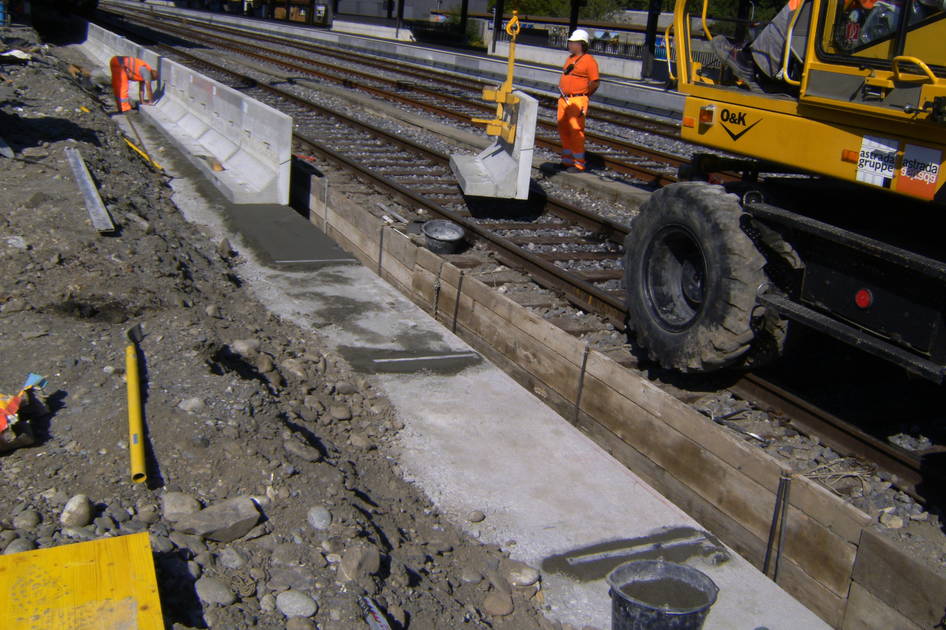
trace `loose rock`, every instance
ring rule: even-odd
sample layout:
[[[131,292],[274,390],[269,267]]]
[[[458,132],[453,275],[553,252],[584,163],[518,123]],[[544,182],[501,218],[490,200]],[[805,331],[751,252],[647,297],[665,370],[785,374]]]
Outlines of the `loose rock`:
[[[92,519],[92,505],[88,497],[83,494],[72,496],[68,501],[60,516],[60,521],[65,527],[76,528],[83,527],[89,524]]]
[[[15,529],[24,529],[28,530],[37,526],[41,521],[41,515],[35,510],[25,510],[14,517],[12,524]]]
[[[220,542],[230,542],[248,533],[256,524],[260,517],[260,513],[252,499],[248,497],[239,497],[211,505],[201,511],[181,517],[174,526],[180,532],[192,534]]]
[[[193,497],[184,493],[178,492],[167,492],[162,498],[162,509],[164,517],[167,521],[175,522],[188,515],[198,512],[201,508],[200,503]]]
[[[378,572],[380,568],[380,554],[377,548],[372,545],[356,545],[346,550],[339,565],[339,578],[343,581],[354,581],[358,582]]]
[[[323,506],[314,506],[307,512],[307,518],[308,522],[312,528],[319,531],[328,529],[332,522],[332,516],[330,511]]]
[[[202,602],[209,604],[215,604],[225,606],[229,605],[236,601],[236,597],[232,590],[225,584],[216,578],[204,576],[197,580],[195,585],[198,596]]]
[[[514,609],[514,604],[511,595],[493,589],[485,598],[483,604],[483,611],[492,616],[505,616],[511,614]]]
[[[276,607],[287,617],[310,617],[316,613],[318,609],[317,603],[310,597],[304,593],[294,590],[289,590],[279,594],[276,598]]]

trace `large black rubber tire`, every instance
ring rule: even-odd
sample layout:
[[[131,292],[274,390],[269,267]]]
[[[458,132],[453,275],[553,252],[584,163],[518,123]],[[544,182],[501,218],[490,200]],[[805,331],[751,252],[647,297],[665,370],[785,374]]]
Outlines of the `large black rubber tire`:
[[[629,326],[639,345],[646,349],[651,358],[667,368],[690,372],[707,372],[734,364],[746,355],[754,338],[752,320],[758,290],[766,280],[764,272],[765,259],[739,226],[743,212],[736,196],[725,192],[721,187],[702,182],[684,182],[668,186],[654,193],[633,222],[625,243],[625,273]]]

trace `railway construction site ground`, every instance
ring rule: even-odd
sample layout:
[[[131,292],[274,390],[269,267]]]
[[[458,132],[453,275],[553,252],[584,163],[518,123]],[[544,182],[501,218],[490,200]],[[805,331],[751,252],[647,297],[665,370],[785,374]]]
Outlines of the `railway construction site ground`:
[[[383,448],[400,425],[383,398],[314,337],[271,315],[248,294],[240,279],[242,259],[217,237],[184,222],[168,200],[169,190],[126,147],[106,117],[52,58],[39,51],[30,66],[5,68],[15,91],[3,106],[19,123],[3,126],[17,158],[5,172],[7,272],[2,322],[6,362],[1,376],[12,393],[29,370],[51,378],[47,394],[53,410],[38,447],[15,451],[2,460],[5,484],[4,545],[45,547],[111,531],[152,531],[163,598],[170,619],[195,627],[284,627],[285,617],[271,593],[259,589],[261,579],[313,579],[319,586],[320,627],[359,627],[359,589],[377,596],[395,617],[403,610],[416,627],[454,627],[471,618],[497,627],[538,628],[536,589],[507,590],[498,575],[513,576],[499,551],[462,539],[411,486],[396,480]],[[165,487],[152,493],[130,486],[126,468],[122,356],[127,328],[140,321],[145,327],[148,423],[158,470],[150,471]],[[168,517],[165,492],[180,490],[208,505],[249,493],[261,500],[268,519],[250,540],[224,546],[182,537]],[[69,137],[80,139],[82,151],[121,230],[113,237],[96,236],[87,224],[61,150]],[[371,573],[375,555],[370,548],[348,549],[347,541],[372,539],[362,533],[375,529],[400,531],[405,588],[386,569]],[[86,494],[96,503],[91,528],[63,527],[58,520],[65,501],[76,494]],[[350,567],[358,587],[338,587],[335,565]],[[332,515],[331,535],[314,533],[308,522],[325,523],[325,506]],[[321,551],[311,558],[291,558],[299,540]],[[187,587],[199,573],[196,595],[212,599],[201,606]],[[513,615],[499,615],[507,603],[504,594],[515,603]],[[175,493],[176,510],[195,505]],[[305,447],[316,436],[319,455]],[[16,29],[12,36],[30,39],[25,31]]]
[[[287,613],[307,609],[309,597],[276,599],[263,585],[318,584],[318,627],[345,630],[364,626],[360,595],[369,594],[385,607],[391,619],[419,628],[487,627],[522,629],[543,627],[536,588],[511,588],[506,578],[522,568],[508,562],[499,550],[470,539],[446,522],[420,493],[397,474],[383,447],[401,425],[384,398],[310,334],[272,315],[246,291],[240,278],[241,259],[226,242],[186,222],[172,202],[166,180],[129,149],[101,104],[111,109],[109,93],[101,101],[82,90],[52,49],[41,47],[32,29],[16,27],[1,30],[5,47],[29,51],[33,61],[3,65],[1,129],[16,157],[0,159],[2,283],[0,392],[15,394],[30,371],[49,379],[44,396],[51,412],[36,422],[37,444],[0,455],[0,543],[7,553],[66,544],[118,533],[150,531],[167,628],[312,628],[315,623],[300,619],[287,626]],[[141,323],[150,468],[148,485],[134,485],[129,477],[124,369],[125,330]],[[267,515],[247,536],[232,544],[209,542],[174,530],[175,515],[252,494]],[[63,149],[78,147],[119,230],[111,236],[98,235],[91,226]],[[84,494],[93,505],[85,517],[65,525],[59,520],[68,500]],[[398,547],[397,559],[379,546],[381,538]]]

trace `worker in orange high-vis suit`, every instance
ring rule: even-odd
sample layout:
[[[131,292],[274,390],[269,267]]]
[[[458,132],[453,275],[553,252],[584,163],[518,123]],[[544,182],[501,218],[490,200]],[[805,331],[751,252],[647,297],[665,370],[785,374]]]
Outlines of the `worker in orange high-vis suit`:
[[[113,90],[119,112],[125,112],[132,109],[128,91],[128,80],[139,81],[139,101],[146,104],[151,103],[153,99],[153,94],[151,82],[158,80],[157,72],[143,60],[133,57],[121,57],[117,56],[111,58],[110,63]]]
[[[570,55],[564,65],[559,84],[560,96],[558,103],[558,128],[562,145],[561,168],[569,172],[583,172],[586,167],[584,147],[585,137],[585,122],[588,111],[589,99],[599,87],[599,74],[597,62],[588,52],[590,41],[588,33],[584,30],[576,29],[569,38],[567,44]]]

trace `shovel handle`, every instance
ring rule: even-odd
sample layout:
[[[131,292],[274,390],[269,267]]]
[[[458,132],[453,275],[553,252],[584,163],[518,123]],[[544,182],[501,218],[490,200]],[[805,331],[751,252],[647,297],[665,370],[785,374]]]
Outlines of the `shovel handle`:
[[[133,482],[138,483],[144,482],[147,478],[145,463],[145,458],[139,376],[137,357],[137,349],[135,344],[128,344],[125,354],[128,409],[129,446],[131,477]]]

